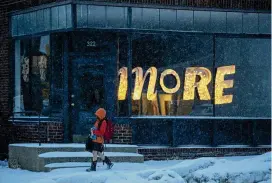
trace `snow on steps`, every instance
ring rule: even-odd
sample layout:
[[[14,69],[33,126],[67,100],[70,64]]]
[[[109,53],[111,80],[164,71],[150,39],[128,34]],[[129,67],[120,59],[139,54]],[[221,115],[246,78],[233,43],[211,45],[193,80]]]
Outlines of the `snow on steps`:
[[[60,168],[64,165],[69,165],[70,169],[72,167],[78,167],[78,163],[83,162],[90,164],[92,156],[93,155],[89,152],[48,152],[39,155],[40,162],[44,165],[44,171],[49,171],[53,169]],[[144,161],[144,156],[136,153],[132,153],[114,152],[105,152],[104,154],[109,157],[112,162],[124,162],[139,163],[143,163]],[[52,164],[58,165],[62,165],[60,167],[54,166],[56,167],[52,167]],[[100,160],[100,159],[101,158],[97,159]],[[54,164],[57,163],[59,164]]]
[[[82,167],[90,167],[90,164],[92,163],[88,162],[65,162],[63,163],[53,163],[45,165],[45,167],[47,170],[51,170],[59,168],[67,168]]]
[[[41,145],[40,147],[38,143],[20,143],[16,144],[10,144],[10,147],[20,147],[31,148],[35,148],[39,149],[39,151],[43,153],[48,152],[60,151],[71,152],[80,152],[85,151],[85,144],[79,143],[41,143]],[[140,148],[136,145],[118,144],[105,144],[105,152],[126,152],[135,153],[137,152],[137,148]]]
[[[92,157],[92,153],[86,151],[84,152],[50,152],[44,153],[39,155],[40,158],[61,158],[70,157],[74,158],[81,157]],[[136,157],[140,157],[144,156],[136,153],[131,153],[113,152],[105,152],[104,155],[109,157],[113,156],[120,157],[125,156]]]
[[[66,162],[62,163],[53,163],[45,165],[45,171],[48,172],[55,169],[66,168],[79,168],[84,167],[89,168],[91,166],[91,162]],[[101,169],[106,169],[106,164],[103,165],[102,162],[100,162],[97,165],[97,167],[98,169],[103,168]],[[118,166],[119,164],[119,166],[125,164],[123,163],[121,164],[117,163],[113,163],[115,164],[114,167]],[[143,163],[139,163],[138,167],[139,166],[141,165]],[[132,166],[136,166],[138,165],[134,165]],[[138,164],[137,162],[136,164]]]
[[[43,143],[40,145],[37,143],[19,143],[15,144],[9,144],[9,168],[19,168],[38,172],[45,171],[45,165],[52,163],[75,162],[91,162],[91,153],[85,151],[85,144],[73,143],[66,144],[62,143]],[[118,162],[136,162],[141,163],[144,161],[144,157],[142,155],[136,154],[138,150],[138,146],[134,145],[116,144],[106,144],[105,151],[106,155],[112,158],[113,161]]]

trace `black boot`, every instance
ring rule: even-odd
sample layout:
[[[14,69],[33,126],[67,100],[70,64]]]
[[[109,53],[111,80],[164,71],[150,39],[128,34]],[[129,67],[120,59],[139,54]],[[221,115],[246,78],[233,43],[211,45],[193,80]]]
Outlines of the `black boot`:
[[[110,169],[111,169],[114,164],[113,164],[107,156],[105,156],[105,160],[104,160],[107,165],[107,168]]]
[[[96,171],[96,169],[97,161],[93,161],[91,165],[92,166],[85,171],[89,172],[92,171]]]

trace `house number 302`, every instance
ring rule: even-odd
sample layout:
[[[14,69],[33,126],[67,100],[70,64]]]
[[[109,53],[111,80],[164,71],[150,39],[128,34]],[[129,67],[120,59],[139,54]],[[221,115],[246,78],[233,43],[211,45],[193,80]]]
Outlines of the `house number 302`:
[[[87,41],[87,47],[95,47],[96,46],[96,42],[94,41]]]

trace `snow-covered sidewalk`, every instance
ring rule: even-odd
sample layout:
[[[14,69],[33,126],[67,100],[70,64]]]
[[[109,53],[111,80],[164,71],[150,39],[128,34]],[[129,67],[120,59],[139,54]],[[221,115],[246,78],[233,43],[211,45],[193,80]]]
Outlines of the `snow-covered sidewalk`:
[[[115,164],[112,170],[106,170],[102,163],[98,164],[97,172],[85,172],[85,168],[69,168],[57,169],[47,173],[42,172],[40,173],[17,169],[16,170],[8,168],[6,162],[0,162],[0,183],[163,183],[242,183],[270,183],[271,179],[271,153],[267,153],[259,156],[239,157],[213,158],[201,158],[193,160],[151,161],[139,164],[135,163],[115,163]]]

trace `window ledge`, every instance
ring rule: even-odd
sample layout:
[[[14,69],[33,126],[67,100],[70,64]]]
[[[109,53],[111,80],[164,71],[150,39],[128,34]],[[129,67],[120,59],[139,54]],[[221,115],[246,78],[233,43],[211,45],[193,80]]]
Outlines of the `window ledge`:
[[[10,117],[8,121],[12,123],[40,123],[38,122],[45,123],[62,123],[62,118],[60,117],[55,117],[41,116],[39,119],[39,116],[14,116],[14,118],[12,117]]]
[[[211,116],[132,116],[129,118],[134,119],[237,119],[244,120],[249,119],[247,120],[252,119],[268,119],[272,120],[271,119],[270,117],[241,117],[239,116],[235,117],[219,116],[215,117]]]

